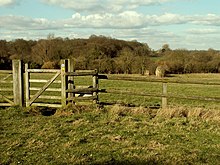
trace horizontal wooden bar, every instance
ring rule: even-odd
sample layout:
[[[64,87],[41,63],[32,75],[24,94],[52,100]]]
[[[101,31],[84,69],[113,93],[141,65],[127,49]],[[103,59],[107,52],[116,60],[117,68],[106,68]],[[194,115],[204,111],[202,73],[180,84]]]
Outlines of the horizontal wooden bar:
[[[50,80],[37,79],[30,79],[29,82],[34,83],[45,83],[49,81]],[[61,84],[61,80],[56,80],[52,83],[57,83]]]
[[[207,97],[191,96],[181,96],[171,95],[155,94],[151,93],[153,94],[147,93],[149,94],[143,93],[135,93],[131,92],[119,91],[111,90],[107,90],[106,93],[119,94],[131,95],[138,96],[145,96],[160,97],[174,98],[181,99],[197,100],[206,101],[215,101],[220,102],[220,97]]]
[[[98,92],[98,88],[79,88],[77,89],[69,89],[65,91],[68,93],[76,93],[87,94],[88,93],[89,94],[94,92]]]
[[[47,99],[56,100],[60,100],[61,98],[61,96],[51,96],[41,95],[37,98],[43,99]],[[35,96],[33,95],[29,96],[31,97]]]
[[[186,84],[194,84],[209,85],[220,85],[220,83],[214,82],[205,82],[189,81],[174,80],[170,80],[163,78],[165,79],[148,79],[144,78],[132,77],[111,77],[107,78],[110,80],[125,81],[135,81],[148,82],[167,83],[171,83]]]
[[[2,74],[6,73],[4,74],[8,74],[12,73],[12,70],[0,70],[1,75]]]
[[[0,106],[14,106],[14,104],[6,103],[0,103]]]
[[[13,80],[0,80],[0,83],[5,84],[12,84],[13,82]]]
[[[47,88],[46,91],[51,92],[61,92],[61,88]],[[29,90],[32,91],[38,91],[42,89],[43,88],[34,87],[30,87]]]
[[[34,103],[30,106],[38,106],[45,107],[58,108],[62,107],[62,105],[60,104],[54,104],[40,103]]]
[[[98,75],[97,71],[91,71],[89,72],[66,72],[65,75],[70,76],[93,76]]]
[[[27,69],[27,72],[34,73],[55,73],[62,72],[58,69]]]
[[[97,98],[97,96],[90,96],[86,97],[73,97],[65,99],[68,101],[74,101],[87,100],[96,100]]]
[[[13,88],[0,88],[0,91],[12,92],[13,90]]]

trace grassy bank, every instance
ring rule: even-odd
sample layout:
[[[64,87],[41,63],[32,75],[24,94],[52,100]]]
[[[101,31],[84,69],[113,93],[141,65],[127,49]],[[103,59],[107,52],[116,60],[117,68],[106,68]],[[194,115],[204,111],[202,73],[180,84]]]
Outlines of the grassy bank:
[[[156,110],[141,108],[132,108],[116,106],[99,109],[93,106],[71,106],[64,109],[52,110],[35,108],[23,109],[15,107],[0,110],[0,153],[0,164],[6,165],[7,164],[76,164],[220,164],[220,115],[219,111],[204,110],[199,108],[191,109],[181,108],[160,110]],[[47,116],[51,113],[56,113],[51,116]]]

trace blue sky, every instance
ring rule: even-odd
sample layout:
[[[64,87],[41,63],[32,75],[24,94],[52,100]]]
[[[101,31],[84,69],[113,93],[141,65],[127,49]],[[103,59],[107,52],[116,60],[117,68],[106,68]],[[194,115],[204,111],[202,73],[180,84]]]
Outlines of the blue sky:
[[[165,44],[169,44],[171,49],[189,49],[206,50],[210,48],[220,50],[220,0],[131,0],[47,0],[0,0],[0,39],[13,40],[19,38],[39,40],[37,39],[47,38],[48,34],[53,34],[57,37],[70,38],[88,38],[91,34],[102,35],[114,38],[126,40],[136,40],[140,42],[147,43],[151,48],[156,50],[161,48]]]

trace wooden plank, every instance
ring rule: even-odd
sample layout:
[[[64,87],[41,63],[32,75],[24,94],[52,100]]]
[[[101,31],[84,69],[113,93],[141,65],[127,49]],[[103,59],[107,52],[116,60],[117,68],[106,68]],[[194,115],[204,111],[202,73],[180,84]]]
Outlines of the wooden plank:
[[[48,88],[44,91],[53,92],[61,92],[61,88]],[[38,91],[42,88],[34,87],[30,87],[29,90],[32,91]]]
[[[92,94],[94,92],[98,92],[98,88],[79,88],[75,89],[69,89],[65,91],[69,93],[73,93],[88,94]]]
[[[8,98],[7,97],[0,93],[1,98],[9,103],[9,104],[14,105],[14,102],[12,101]]]
[[[68,101],[74,101],[87,100],[95,100],[98,98],[95,96],[89,96],[87,97],[77,97],[67,98]]]
[[[32,83],[44,83],[48,82],[48,80],[38,79],[30,79],[29,82]],[[61,80],[55,80],[53,83],[61,84]]]
[[[184,96],[168,95],[156,94],[150,93],[152,94],[148,93],[140,93],[128,92],[124,91],[112,90],[108,90],[104,93],[120,94],[130,95],[139,96],[145,96],[160,97],[174,98],[181,99],[197,100],[206,101],[215,101],[220,102],[220,97],[206,97],[190,96],[186,96],[188,97]]]
[[[12,86],[11,88],[0,88],[0,91],[8,92],[12,92],[13,90]]]
[[[8,75],[2,78],[3,81],[7,79],[12,76],[12,74],[8,74]]]
[[[34,73],[56,73],[60,71],[61,70],[55,69],[27,69],[27,72]]]
[[[133,81],[148,82],[155,82],[156,84],[156,82],[160,83],[158,82],[165,83],[171,83],[186,84],[196,84],[200,85],[198,84],[205,85],[220,85],[220,83],[214,82],[205,82],[189,81],[173,80],[163,79],[165,78],[161,79],[154,79],[134,77],[111,77],[107,78],[110,80],[125,81]]]
[[[14,104],[16,105],[23,106],[24,102],[24,97],[23,80],[23,66],[21,60],[14,60],[12,61],[13,75],[13,86],[14,100]]]
[[[0,103],[0,106],[14,106],[12,104],[8,103]]]
[[[166,98],[167,94],[167,83],[162,83],[162,95],[164,95],[164,97],[162,97],[162,107],[163,109],[167,108],[167,96]]]
[[[30,86],[30,81],[29,83],[30,79],[30,73],[28,71],[28,65],[26,62],[25,67],[25,88],[26,102],[26,106],[29,107],[30,93],[30,88],[29,90]]]
[[[60,100],[61,98],[61,96],[51,96],[45,95],[41,95],[37,98],[42,99],[47,99],[56,100]],[[32,98],[34,95],[31,95]]]
[[[63,106],[60,104],[54,104],[40,103],[32,103],[32,106],[36,106],[47,107],[56,108],[60,108]]]
[[[62,60],[61,63],[61,83],[62,81],[61,86],[61,98],[62,96],[61,102],[62,106],[66,106],[67,102],[67,95],[66,91],[68,87],[68,82],[67,84],[68,80],[68,76],[65,75],[66,71],[67,73],[68,67],[68,61],[66,60]]]
[[[0,83],[4,84],[2,83],[9,84],[9,83],[12,84],[13,82],[13,80],[0,80]]]
[[[75,88],[74,81],[74,76],[69,76],[68,79],[68,89],[72,90],[73,89]],[[75,64],[73,59],[71,60],[72,59],[68,59],[68,72],[74,72]],[[74,93],[70,93],[69,91],[68,96],[69,97],[75,97],[75,94]]]
[[[13,71],[11,70],[0,70],[0,73],[3,74],[12,74]]]
[[[70,76],[92,76],[97,75],[97,72],[95,71],[92,71],[88,72],[66,72],[65,75]]]
[[[42,88],[42,89],[37,92],[34,96],[34,97],[30,99],[29,104],[30,105],[45,91],[49,86],[50,84],[51,86],[51,82],[52,84],[54,80],[60,75],[60,71],[56,73],[54,77],[52,77],[52,79],[47,82]]]

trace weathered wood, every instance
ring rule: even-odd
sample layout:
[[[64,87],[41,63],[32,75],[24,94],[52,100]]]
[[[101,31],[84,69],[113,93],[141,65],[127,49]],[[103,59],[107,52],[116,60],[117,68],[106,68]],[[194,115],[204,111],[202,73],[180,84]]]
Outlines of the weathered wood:
[[[29,83],[30,79],[30,73],[28,71],[28,65],[26,62],[25,67],[25,87],[26,91],[25,89],[26,101],[26,107],[29,107],[30,103],[29,105],[30,95],[30,81]]]
[[[9,84],[10,82],[10,84],[14,82],[11,80],[0,80],[0,83],[5,84]]]
[[[113,90],[106,90],[105,93],[120,94],[130,95],[139,96],[144,96],[159,97],[165,97],[169,98],[184,99],[194,100],[209,101],[215,101],[220,102],[220,97],[207,97],[191,96],[183,96],[169,95],[171,94],[167,95],[153,93],[149,94],[151,93],[141,93],[129,92],[125,91]]]
[[[41,95],[37,98],[42,99],[46,99],[51,100],[49,99],[54,100],[61,100],[61,96],[51,96],[45,95]],[[31,95],[32,98],[34,95]]]
[[[93,87],[94,89],[98,89],[99,88],[98,81],[98,72],[99,71],[95,70],[95,75],[93,75]],[[98,92],[96,91],[94,91],[93,94],[94,97],[96,97],[96,99],[94,99],[94,103],[98,103]]]
[[[159,82],[164,83],[171,83],[186,84],[196,84],[200,85],[198,84],[205,85],[220,85],[220,83],[214,82],[205,82],[189,81],[175,80],[165,79],[167,78],[159,79],[152,79],[154,78],[150,79],[145,77],[142,78],[138,77],[113,77],[109,76],[108,79],[111,80],[115,80],[119,81],[117,80],[128,81],[134,81],[147,82],[151,83],[149,82],[161,83]]]
[[[74,83],[74,76],[68,76],[68,89],[71,90],[75,88]],[[68,72],[74,72],[74,66],[75,68],[74,60],[68,59]],[[75,97],[75,94],[71,92],[69,92],[68,95],[68,97]]]
[[[13,75],[13,86],[14,100],[14,104],[16,105],[23,106],[24,102],[24,98],[23,85],[23,73],[22,69],[23,69],[21,60],[14,60],[12,61]]]
[[[0,70],[0,74],[9,74],[14,72],[11,70]]]
[[[1,98],[6,101],[11,105],[14,105],[14,102],[12,101],[7,97],[0,93]]]
[[[61,98],[62,96],[61,102],[62,106],[66,106],[67,102],[67,95],[66,91],[68,87],[68,82],[67,84],[68,78],[66,75],[66,73],[68,69],[68,61],[66,60],[62,60],[61,63],[61,83],[62,81],[61,86]]]
[[[97,75],[97,71],[90,71],[86,72],[69,72],[65,73],[65,75],[70,76],[93,76]]]
[[[44,83],[48,82],[48,80],[40,79],[30,79],[29,82],[32,83]],[[55,80],[53,83],[61,84],[61,80]]]
[[[27,72],[36,73],[56,73],[60,71],[59,69],[28,69]]]
[[[48,88],[44,91],[53,92],[61,92],[61,88]],[[38,91],[42,88],[34,87],[30,87],[29,90],[32,91]]]
[[[13,88],[0,88],[0,91],[11,92],[13,91]]]
[[[2,78],[3,81],[0,81],[1,82],[2,82],[7,79],[13,75],[10,73],[8,75]]]
[[[54,104],[40,103],[33,103],[32,106],[40,106],[45,107],[58,108],[62,107],[62,105],[60,104]]]
[[[163,94],[162,101],[162,107],[163,109],[167,108],[167,96],[166,98],[167,94],[167,83],[162,83],[162,96]]]
[[[31,98],[28,102],[29,106],[44,92],[51,84],[51,82],[52,84],[54,80],[60,75],[60,71],[59,71],[55,74],[56,75],[52,77],[51,80],[50,80],[43,86],[41,90],[40,90],[35,94],[33,98]]]
[[[75,89],[70,89],[66,90],[66,92],[71,93],[87,94],[92,94],[94,92],[98,92],[98,88],[79,88]]]
[[[0,106],[13,106],[9,103],[0,103]]]

